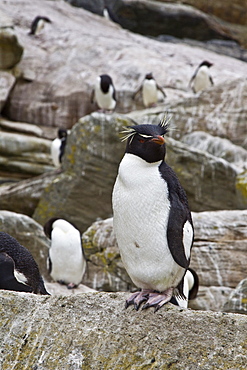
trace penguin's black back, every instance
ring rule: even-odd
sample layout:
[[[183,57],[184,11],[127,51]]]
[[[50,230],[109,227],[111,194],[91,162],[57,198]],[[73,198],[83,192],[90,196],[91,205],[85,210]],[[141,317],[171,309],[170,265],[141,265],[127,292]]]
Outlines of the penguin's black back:
[[[15,265],[15,269],[19,271],[20,273],[24,274],[27,279],[27,285],[31,286],[33,293],[40,294],[50,294],[46,291],[43,280],[39,272],[38,266],[31,254],[27,249],[23,246],[14,238],[8,234],[4,232],[0,232],[0,252],[3,252],[10,256],[13,260]]]
[[[183,226],[188,219],[193,228],[193,224],[188,202],[187,196],[176,175],[174,171],[169,167],[165,161],[163,161],[159,168],[162,178],[166,181],[168,188],[169,198],[171,206],[170,210],[168,223],[167,232],[168,243],[172,254],[174,259],[178,264],[186,269],[188,268],[190,261],[186,258],[183,246]]]

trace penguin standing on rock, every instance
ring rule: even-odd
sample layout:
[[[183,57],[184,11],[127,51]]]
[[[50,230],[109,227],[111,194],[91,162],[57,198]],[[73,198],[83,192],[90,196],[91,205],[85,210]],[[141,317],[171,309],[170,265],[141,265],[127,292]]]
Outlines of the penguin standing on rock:
[[[189,85],[192,89],[194,93],[210,88],[214,83],[209,71],[209,69],[213,64],[207,61],[203,61],[198,67],[192,77],[190,81]]]
[[[45,25],[45,23],[51,23],[51,20],[47,17],[42,16],[38,16],[36,17],[35,17],[31,24],[30,30],[29,34],[31,35],[35,35],[39,34],[44,27]]]
[[[58,128],[58,137],[52,141],[51,146],[51,155],[53,163],[56,167],[60,167],[65,150],[65,148],[67,140],[67,136],[68,134],[66,129],[64,129],[60,128],[59,130]]]
[[[30,252],[23,246],[14,238],[8,234],[4,232],[0,232],[0,289],[26,292],[44,295],[49,295],[45,288],[43,280],[41,276],[37,265]]]
[[[151,107],[156,105],[158,101],[158,95],[159,91],[160,91],[165,99],[166,95],[162,88],[158,85],[152,74],[153,73],[150,73],[146,74],[145,78],[142,84],[139,89],[138,89],[134,95],[134,99],[141,90],[142,94],[143,103],[146,108]]]
[[[51,246],[49,250],[48,267],[49,272],[52,278],[59,283],[67,285],[68,289],[76,288],[81,282],[86,269],[86,261],[81,242],[81,235],[78,229],[66,220],[54,217],[47,221],[44,227],[44,231],[47,237],[51,238]]]
[[[104,112],[108,111],[112,111],[115,109],[116,105],[116,93],[115,88],[113,84],[112,78],[108,75],[104,74],[97,77],[94,89],[92,92],[91,99],[91,103],[93,104],[95,100],[97,104],[100,109]]]
[[[130,277],[134,283],[142,291],[133,293],[126,301],[126,308],[132,303],[137,310],[144,301],[143,309],[154,305],[156,311],[174,297],[187,301],[183,291],[184,278],[189,266],[191,249],[193,241],[193,225],[186,195],[175,173],[166,163],[164,159],[166,152],[165,140],[164,136],[168,131],[168,121],[163,121],[158,125],[145,124],[129,127],[125,130],[127,142],[125,154],[120,164],[117,178],[114,186],[112,199],[113,203],[113,225],[123,263]]]

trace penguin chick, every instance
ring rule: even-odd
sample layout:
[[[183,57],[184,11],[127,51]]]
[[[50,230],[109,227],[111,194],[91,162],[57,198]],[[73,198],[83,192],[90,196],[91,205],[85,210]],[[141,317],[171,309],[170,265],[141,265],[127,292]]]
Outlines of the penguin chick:
[[[35,17],[31,24],[30,30],[29,34],[31,35],[35,35],[39,34],[44,27],[45,23],[45,22],[50,23],[52,23],[50,19],[48,17],[38,16],[36,17]]]
[[[192,77],[190,81],[189,85],[192,89],[194,93],[210,88],[214,83],[209,71],[209,69],[213,64],[207,61],[203,61],[198,67]]]
[[[32,256],[31,253],[14,238],[8,234],[4,232],[0,232],[0,289],[19,291],[21,291],[44,295],[49,295],[45,288],[44,283],[39,271],[38,266]]]
[[[49,250],[48,265],[48,269],[51,276],[54,280],[62,284],[66,284],[69,289],[77,287],[81,282],[86,269],[86,261],[81,242],[81,235],[78,229],[66,220],[54,217],[47,221],[44,227],[44,231],[47,237],[51,238],[51,246]]]
[[[166,152],[164,135],[168,132],[168,124],[164,121],[158,125],[145,124],[133,126],[126,129],[127,144],[124,156],[119,166],[118,175],[114,186],[112,198],[113,208],[113,225],[122,260],[127,272],[134,283],[141,291],[133,294],[126,300],[126,308],[133,303],[137,310],[144,301],[143,309],[154,305],[156,311],[171,299],[173,295],[181,297],[185,300],[181,283],[189,266],[191,249],[193,241],[193,225],[186,195],[175,173],[166,163],[164,159]]]
[[[160,91],[164,97],[165,99],[166,95],[164,91],[157,83],[152,74],[153,73],[150,73],[146,74],[145,78],[142,84],[139,89],[138,89],[134,95],[134,99],[141,90],[142,94],[142,97],[144,106],[147,108],[147,107],[151,107],[156,105],[158,101],[158,92]]]
[[[66,143],[67,141],[67,130],[63,129],[59,128],[61,129],[58,129],[58,137],[52,141],[51,146],[51,155],[53,163],[56,167],[60,167],[63,155],[64,155]]]
[[[182,285],[182,289],[184,297],[186,297],[186,300],[178,296],[176,298],[174,297],[173,296],[170,302],[181,307],[186,308],[188,307],[188,301],[191,300],[195,299],[197,295],[199,287],[199,278],[197,274],[192,268],[188,268],[184,277],[181,283]]]
[[[92,92],[91,99],[91,103],[94,103],[94,99],[95,100],[99,108],[104,112],[108,111],[112,111],[115,109],[116,105],[116,94],[112,79],[109,75],[105,74],[104,74],[97,77],[94,89]]]

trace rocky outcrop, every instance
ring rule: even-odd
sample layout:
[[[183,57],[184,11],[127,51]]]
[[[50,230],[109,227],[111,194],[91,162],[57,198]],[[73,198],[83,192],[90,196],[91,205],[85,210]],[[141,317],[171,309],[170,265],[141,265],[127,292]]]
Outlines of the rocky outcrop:
[[[11,174],[21,173],[24,178],[41,174],[54,169],[51,158],[50,152],[51,142],[45,139],[26,135],[20,132],[18,135],[8,132],[3,132],[2,130],[0,137],[0,171]]]
[[[201,40],[218,39],[231,39],[230,33],[214,18],[191,6],[175,3],[164,3],[145,0],[140,1],[126,0],[118,0],[116,1],[109,1],[110,5],[121,26],[137,33],[149,36],[156,36],[164,34],[182,38],[188,38]]]
[[[230,58],[198,48],[169,42],[163,43],[124,30],[117,24],[82,9],[76,8],[65,2],[37,1],[24,0],[13,7],[10,1],[0,5],[0,10],[4,11],[8,16],[18,20],[15,24],[15,31],[25,50],[22,60],[18,65],[19,77],[17,82],[11,92],[2,113],[11,120],[49,126],[62,126],[70,128],[82,117],[96,109],[90,102],[90,97],[95,79],[99,74],[108,73],[112,76],[117,92],[118,102],[116,111],[124,113],[140,107],[139,102],[132,99],[133,94],[138,88],[146,73],[152,71],[159,83],[167,92],[167,103],[185,96],[192,96],[192,92],[188,90],[188,83],[196,67],[202,60],[207,59],[214,63],[212,71],[216,86],[222,83],[229,82],[246,75],[246,64],[238,60]],[[47,25],[39,36],[32,37],[28,34],[31,21],[36,13],[43,14],[48,14],[53,23]],[[21,11],[25,5],[25,12]]]
[[[15,77],[11,74],[5,71],[0,71],[0,112],[1,112],[3,108],[11,90],[14,85],[15,81],[16,81]]]
[[[243,279],[231,293],[228,298],[224,305],[223,310],[226,312],[231,312],[238,313],[247,314],[247,279]]]
[[[13,22],[11,18],[5,14],[4,10],[0,9],[0,69],[10,69],[20,62],[23,52],[23,48],[20,44],[17,36],[15,31]]]
[[[215,0],[211,1],[205,0],[182,0],[179,2],[191,5],[201,10],[206,13],[212,14],[228,22],[238,24],[247,25],[246,12],[246,3],[242,0],[236,0],[233,2],[230,0]],[[160,2],[175,2],[178,0],[157,0]]]
[[[195,231],[195,239],[192,252],[191,267],[197,271],[200,281],[200,287],[198,297],[190,303],[191,307],[198,309],[202,309],[221,310],[231,290],[237,285],[239,281],[246,277],[246,264],[245,253],[247,246],[247,210],[242,211],[227,211],[205,212],[193,213],[192,215]],[[99,221],[93,224],[83,235],[83,243],[86,255],[89,261],[89,275],[84,281],[85,284],[97,290],[107,290],[109,291],[134,289],[134,287],[125,270],[121,261],[117,244],[112,227],[112,217],[103,221]]]
[[[41,196],[44,191],[57,177],[57,172],[52,171],[48,173],[43,175],[37,176],[33,178],[11,183],[11,179],[9,176],[7,179],[8,184],[2,185],[0,187],[0,209],[21,213],[26,214],[24,215],[32,216],[40,200]],[[6,182],[6,176],[3,181]]]
[[[246,365],[246,333],[247,327],[246,316],[227,313],[219,313],[185,310],[168,304],[154,314],[152,309],[137,312],[132,308],[124,310],[125,293],[90,293],[67,297],[46,297],[23,293],[1,292],[0,294],[0,304],[1,310],[0,321],[1,327],[0,336],[2,352],[0,362],[1,368],[56,369],[107,369],[111,370],[133,368],[164,369],[172,368],[197,370],[199,366],[205,369],[218,369],[233,368],[244,369]]]

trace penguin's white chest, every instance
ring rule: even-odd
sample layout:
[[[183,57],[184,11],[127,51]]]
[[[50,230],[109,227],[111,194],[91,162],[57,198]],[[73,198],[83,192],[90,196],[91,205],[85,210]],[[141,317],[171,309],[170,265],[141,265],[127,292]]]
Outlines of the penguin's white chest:
[[[147,107],[153,104],[157,103],[158,97],[158,92],[155,80],[151,79],[152,80],[145,80],[143,84],[142,93],[144,106]]]
[[[202,66],[198,71],[196,76],[194,80],[192,85],[195,91],[196,92],[200,92],[198,91],[204,90],[212,86],[211,79],[210,81],[210,76],[208,68],[206,66]]]
[[[58,138],[57,138],[53,140],[51,144],[51,154],[52,160],[55,166],[58,167],[60,166],[59,155],[60,157],[61,140]]]
[[[170,206],[170,202],[168,198],[168,190],[167,185],[160,175],[158,167],[160,163],[149,164],[137,156],[126,153],[119,167],[119,173],[113,191],[113,218],[114,228],[123,263],[128,273],[135,284],[142,289],[154,289],[159,291],[163,291],[170,287],[176,287],[180,281],[183,275],[183,270],[173,259],[168,246],[167,235],[167,228]]]
[[[96,85],[95,88],[95,98],[98,105],[101,109],[112,110],[114,110],[116,105],[116,102],[113,97],[114,89],[112,85],[111,84],[107,93],[102,92],[102,91],[99,85]]]
[[[51,277],[56,281],[63,281],[68,284],[71,283],[78,285],[81,281],[85,271],[86,263],[83,257],[82,249],[81,245],[80,234],[78,230],[73,230],[65,232],[57,227],[53,229],[51,237],[52,241],[50,251],[49,249],[49,254],[52,264]]]

